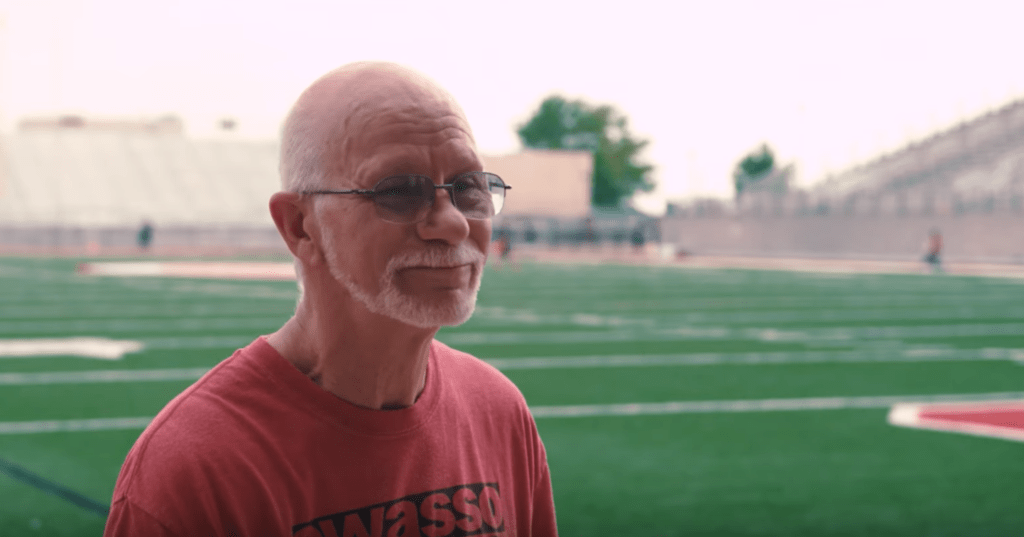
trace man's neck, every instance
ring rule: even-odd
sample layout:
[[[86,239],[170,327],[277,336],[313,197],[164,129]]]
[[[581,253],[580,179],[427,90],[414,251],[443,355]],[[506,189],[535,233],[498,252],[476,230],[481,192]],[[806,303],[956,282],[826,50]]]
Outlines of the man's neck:
[[[417,328],[368,312],[349,302],[349,308],[313,308],[300,305],[295,316],[276,332],[268,336],[268,342],[283,356],[325,390],[357,406],[378,410],[409,407],[415,402],[425,385],[430,343],[437,330]]]

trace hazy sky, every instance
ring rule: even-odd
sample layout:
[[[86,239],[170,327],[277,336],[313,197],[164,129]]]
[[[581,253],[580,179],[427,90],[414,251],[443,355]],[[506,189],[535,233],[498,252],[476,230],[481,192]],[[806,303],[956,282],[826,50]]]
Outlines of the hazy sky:
[[[236,117],[240,136],[272,138],[289,106],[305,86],[330,68],[359,59],[393,60],[425,72],[453,93],[467,112],[483,153],[507,153],[520,148],[514,130],[552,92],[614,105],[627,114],[634,134],[652,140],[643,157],[654,166],[659,189],[643,203],[654,208],[663,200],[699,195],[730,196],[730,172],[739,157],[766,141],[783,162],[797,162],[799,183],[810,184],[860,161],[1024,96],[1024,47],[1020,40],[1024,2],[765,1],[761,2],[578,1],[538,0],[289,2],[190,0],[0,0],[0,118],[6,130],[22,116],[70,112],[99,115],[180,114],[191,136],[211,136],[219,117]]]

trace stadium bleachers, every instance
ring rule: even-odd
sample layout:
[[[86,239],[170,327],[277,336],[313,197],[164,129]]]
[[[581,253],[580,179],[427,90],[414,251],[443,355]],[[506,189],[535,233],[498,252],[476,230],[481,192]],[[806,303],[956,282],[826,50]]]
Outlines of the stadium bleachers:
[[[196,140],[173,134],[159,133],[55,129],[21,132],[5,137],[2,142],[5,165],[0,179],[0,226],[60,225],[86,227],[136,226],[144,220],[159,226],[191,225],[234,226],[273,226],[266,208],[267,199],[278,187],[277,142],[244,140]]]
[[[1024,100],[1018,100],[1006,106],[911,144],[895,152],[884,155],[842,173],[814,188],[817,197],[840,198],[859,193],[904,192],[946,192],[968,197],[995,192],[1021,191],[1024,186]]]

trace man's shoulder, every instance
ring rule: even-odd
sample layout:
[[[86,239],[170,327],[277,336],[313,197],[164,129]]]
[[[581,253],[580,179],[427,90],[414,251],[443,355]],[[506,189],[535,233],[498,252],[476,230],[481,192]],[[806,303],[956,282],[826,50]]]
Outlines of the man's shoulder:
[[[436,353],[442,364],[453,372],[461,374],[481,374],[485,379],[509,382],[506,376],[495,367],[486,361],[466,352],[451,347],[435,339],[432,343],[432,351]]]
[[[206,453],[214,453],[226,435],[246,423],[237,413],[252,404],[252,400],[260,398],[259,376],[245,359],[248,347],[237,351],[209,371],[165,405],[143,432],[132,449],[130,456],[139,459],[173,459],[194,460],[195,449],[201,448]],[[260,412],[259,408],[252,408],[251,412]],[[225,444],[225,450],[231,447]]]
[[[435,340],[432,347],[453,388],[466,395],[485,398],[492,401],[514,402],[525,407],[525,401],[522,394],[513,382],[493,365],[466,352],[455,349]]]
[[[245,360],[248,347],[235,352],[174,398],[160,411],[139,437],[129,452],[121,471],[114,493],[114,499],[135,498],[141,508],[150,509],[162,520],[163,504],[178,506],[208,504],[219,494],[225,492],[211,482],[226,483],[255,490],[259,485],[245,467],[267,463],[260,458],[261,450],[248,448],[267,443],[262,433],[269,418],[268,405],[260,402],[258,393],[265,390],[259,383],[259,376]],[[186,502],[177,496],[188,490],[195,489],[200,483],[207,489],[195,499]]]

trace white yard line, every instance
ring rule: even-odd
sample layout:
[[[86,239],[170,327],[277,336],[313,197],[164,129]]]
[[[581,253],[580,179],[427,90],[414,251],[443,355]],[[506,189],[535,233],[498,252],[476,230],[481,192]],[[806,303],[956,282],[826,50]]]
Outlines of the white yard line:
[[[523,331],[443,332],[437,338],[451,345],[542,343],[584,343],[630,341],[672,341],[733,339],[737,340],[803,342],[839,342],[887,339],[1013,335],[1024,333],[1024,324],[1017,322],[1001,323],[970,323],[918,326],[889,326],[781,329],[767,327],[733,328],[722,326],[679,326],[675,328],[545,332]],[[202,317],[167,319],[103,319],[51,320],[45,319],[0,321],[0,332],[27,335],[33,333],[125,333],[142,331],[151,332],[188,332],[202,329],[243,330],[250,332],[268,332],[280,326],[282,317],[265,315],[257,317],[238,316],[230,317]],[[183,342],[173,347],[187,348],[189,337],[179,338],[154,338],[160,341],[179,339]],[[6,353],[0,341],[0,357]],[[252,336],[233,336],[232,340]],[[81,337],[68,339],[85,340]]]
[[[27,385],[77,384],[90,383],[138,382],[182,381],[180,380],[194,381],[207,372],[210,368],[173,368],[169,369],[125,370],[104,370],[82,371],[11,373],[0,373],[0,386]]]
[[[97,262],[80,264],[77,270],[78,274],[94,276],[202,278],[225,279],[274,280],[295,280],[294,264],[290,263],[276,262],[172,262]]]
[[[797,343],[896,340],[908,338],[939,338],[1006,335],[1013,336],[1024,334],[1024,323],[1005,323],[953,324],[948,325],[781,329],[769,328],[730,328],[723,326],[680,326],[675,328],[648,330],[643,329],[543,332],[528,331],[440,332],[438,339],[452,346],[467,345],[551,344],[566,343],[597,343],[643,341],[736,340]],[[0,321],[0,333],[14,333],[26,335],[34,333],[84,333],[191,332],[210,329],[225,330],[243,330],[251,334],[268,333],[281,326],[282,318],[277,316],[250,317],[190,318],[180,319],[105,319]],[[154,345],[164,348],[190,348],[190,341],[208,341],[209,337],[178,337],[152,338]],[[255,336],[218,336],[235,342]],[[172,345],[171,340],[180,342]]]
[[[0,358],[14,358],[60,356],[74,356],[88,358],[111,360],[118,360],[128,353],[138,352],[142,350],[143,344],[137,341],[125,340],[115,340],[98,337],[72,337],[68,338],[8,339],[0,339]]]
[[[258,317],[201,317],[179,318],[152,318],[87,319],[65,320],[61,319],[41,320],[0,321],[0,333],[24,334],[41,333],[98,333],[178,332],[208,330],[263,330],[272,331],[280,327],[286,318],[279,316],[262,316]]]
[[[896,349],[890,350],[864,351],[731,353],[664,354],[658,355],[602,355],[563,357],[538,357],[495,359],[485,359],[488,363],[502,370],[533,369],[589,368],[656,366],[688,366],[738,364],[742,365],[816,363],[897,362],[962,361],[996,361],[1007,360],[1024,362],[1024,349],[988,349],[972,350],[917,348]]]
[[[601,417],[698,413],[724,413],[747,412],[830,410],[887,408],[897,404],[913,402],[944,402],[990,400],[1024,399],[1024,392],[1002,392],[997,393],[930,395],[800,398],[778,399],[705,401],[680,401],[657,403],[639,403],[592,405],[538,406],[531,407],[531,412],[535,418]]]
[[[536,419],[552,418],[603,417],[700,413],[769,412],[778,411],[809,411],[884,408],[903,403],[941,402],[1024,399],[1024,392],[1005,392],[999,393],[965,394],[810,398],[745,400],[705,401],[682,401],[658,403],[638,403],[603,405],[536,406],[529,408]],[[153,417],[120,417],[116,418],[0,422],[0,435],[27,434],[62,432],[81,432],[138,429],[146,427]]]
[[[957,350],[943,349],[907,349],[887,352],[883,351],[744,353],[712,353],[690,354],[588,356],[562,357],[536,357],[483,360],[503,371],[518,370],[669,366],[806,364],[811,363],[857,363],[861,362],[886,363],[949,361],[998,361],[1007,360],[1024,362],[1024,350],[1010,349]],[[138,382],[194,381],[207,372],[210,368],[166,368],[162,369],[137,369],[0,373],[0,386]],[[231,342],[211,338],[208,344],[212,347],[228,347]]]
[[[120,418],[109,418],[66,420],[24,421],[0,422],[0,435],[45,433],[60,432],[78,432],[101,431],[133,429],[142,429],[146,427],[153,417],[122,417]]]
[[[981,323],[916,326],[890,326],[782,329],[758,327],[746,328],[731,328],[723,326],[681,326],[676,328],[652,330],[575,331],[555,332],[469,332],[441,333],[437,338],[451,345],[542,343],[601,343],[621,341],[671,341],[732,339],[739,340],[802,342],[823,341],[849,341],[912,338],[987,336],[1000,335],[1018,335],[1024,333],[1024,323],[1012,322],[1008,323]]]
[[[122,357],[126,353],[140,352],[144,350],[191,349],[210,349],[221,348],[227,350],[232,350],[244,347],[253,341],[254,335],[240,335],[238,336],[209,336],[146,338],[139,341],[123,340],[109,340],[119,345],[97,345],[92,340],[102,340],[106,338],[64,338],[54,339],[50,338],[7,340],[0,339],[0,358],[37,358],[63,356],[76,356],[114,360]]]
[[[903,322],[912,321],[956,320],[968,321],[980,318],[990,320],[998,319],[1013,322],[1024,318],[1024,308],[1003,304],[998,306],[966,308],[949,306],[918,307],[913,309],[876,307],[868,308],[824,309],[810,311],[785,309],[781,308],[773,311],[698,311],[674,313],[659,317],[658,322],[662,327],[671,324],[722,324],[726,325],[745,324],[765,324],[815,322],[827,321],[838,324],[842,322],[889,321]]]
[[[653,328],[656,320],[640,315],[628,317],[587,313],[563,314],[539,314],[532,310],[526,309],[511,309],[500,306],[478,306],[474,313],[474,319],[496,322],[506,325],[512,323],[523,325],[538,325],[561,324],[596,327],[621,327],[636,326]]]

